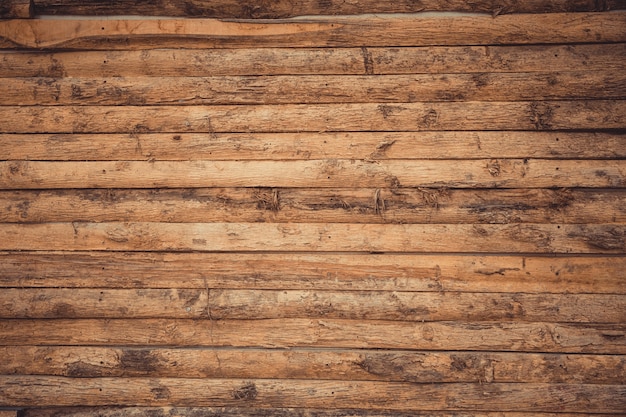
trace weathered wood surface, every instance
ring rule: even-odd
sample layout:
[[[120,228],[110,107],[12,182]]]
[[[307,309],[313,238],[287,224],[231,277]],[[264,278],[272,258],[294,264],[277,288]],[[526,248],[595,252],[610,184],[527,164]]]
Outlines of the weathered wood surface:
[[[105,188],[157,188],[246,187],[305,187],[327,188],[350,187],[356,188],[367,187],[387,188],[410,187],[485,188],[612,187],[623,187],[626,182],[626,160],[578,160],[504,159],[451,161],[445,160],[425,160],[417,162],[409,160],[361,161],[329,159],[325,160],[293,161],[98,161],[90,162],[6,161],[0,162],[0,187],[4,189]]]
[[[584,190],[580,189],[462,189],[414,188],[390,189],[238,188],[201,188],[197,189],[92,189],[13,191],[0,191],[0,221],[10,223],[76,222],[87,220],[102,222],[252,222],[337,223],[436,223],[450,224],[463,223],[496,224],[519,223],[622,223],[626,221],[626,191],[619,189]]]
[[[359,159],[373,161],[388,159],[476,159],[506,158],[571,159],[626,159],[626,136],[622,133],[589,132],[509,131],[444,131],[432,132],[366,132],[320,133],[184,133],[177,134],[157,133],[97,134],[0,134],[0,154],[7,160],[83,161],[94,160],[130,161],[135,160],[177,160],[188,161],[190,155],[199,160],[292,160],[325,159]]]
[[[617,58],[626,56],[626,43],[611,44],[541,45],[503,46],[498,45],[453,47],[441,46],[427,47],[308,48],[208,49],[202,50],[186,49],[164,50],[119,51],[41,52],[0,53],[0,76],[17,78],[26,77],[141,77],[145,76],[184,77],[276,75],[378,75],[440,73],[504,73],[545,72],[548,68],[555,71],[610,71],[615,74],[626,69],[626,61]]]
[[[34,0],[3,0],[0,3],[0,19],[30,18],[34,16]]]
[[[528,44],[595,43],[626,42],[626,12],[618,11],[610,13],[565,13],[506,15],[495,18],[487,15],[436,16],[417,14],[403,16],[391,15],[367,15],[334,17],[312,17],[294,20],[224,21],[208,19],[102,20],[32,20],[14,20],[0,21],[0,48],[41,49],[145,49],[175,47],[179,48],[268,47],[343,47],[459,45]]]
[[[150,77],[132,78],[112,77],[92,79],[64,78],[0,78],[0,92],[4,105],[164,105],[274,104],[315,103],[365,103],[374,102],[389,103],[471,101],[583,100],[602,99],[626,99],[626,73],[586,72],[573,72],[478,74],[399,75],[379,76],[270,76],[234,77],[230,76],[208,77]]]
[[[392,131],[495,130],[548,130],[623,129],[626,125],[626,100],[594,100],[589,101],[474,102],[382,103],[326,104],[178,106],[165,105],[155,106],[0,106],[0,117],[3,121],[0,133],[128,133],[168,132],[181,133],[202,132],[206,133],[261,132]]]
[[[57,407],[55,408],[37,408],[22,410],[23,417],[57,417],[61,416],[74,417],[136,417],[195,417],[199,416],[210,417],[268,417],[268,415],[279,417],[502,417],[502,412],[432,411],[413,410],[409,411],[393,410],[337,409],[272,408],[270,412],[266,408],[213,407],[101,407],[94,408],[86,407],[79,407],[63,408]],[[506,416],[511,417],[581,417],[579,413],[506,412]],[[614,414],[593,413],[595,417],[606,417]]]
[[[75,222],[69,223],[19,224],[0,224],[0,250],[68,250],[155,251],[198,251],[213,252],[236,251],[389,252],[431,252],[452,253],[456,252],[515,253],[579,253],[596,254],[608,253],[619,254],[626,253],[626,226],[622,224],[557,225],[553,224],[475,224],[388,224],[383,227],[378,224],[366,224],[256,223],[184,223],[116,222],[106,223]]]
[[[104,405],[252,406],[263,407],[326,407],[347,408],[362,407],[367,409],[430,410],[450,409],[465,410],[492,410],[495,406],[504,411],[621,412],[626,406],[626,389],[623,385],[563,384],[425,384],[416,389],[415,384],[368,381],[334,381],[210,379],[156,379],[82,378],[78,380],[59,377],[29,376],[2,376],[0,380],[0,404],[30,405],[33,386],[41,393],[38,398],[39,406]]]
[[[536,321],[594,323],[615,323],[626,322],[626,297],[621,295],[577,294],[469,293],[441,292],[434,293],[351,291],[333,292],[329,291],[275,290],[171,289],[4,289],[0,294],[0,318],[205,318],[220,319],[331,318],[362,320],[422,321]]]
[[[5,410],[0,410],[0,417],[17,417],[17,411]]]
[[[10,346],[0,348],[5,360],[0,363],[1,374],[46,375],[77,377],[170,377],[193,378],[262,378],[293,379],[366,380],[429,383],[465,382],[500,383],[549,383],[620,384],[626,375],[626,357],[618,355],[576,355],[493,352],[443,352],[293,349],[289,350],[257,349],[143,348]]]
[[[227,18],[261,18],[270,19],[309,15],[343,15],[367,13],[406,13],[444,11],[500,14],[511,13],[543,13],[605,11],[626,8],[626,3],[622,0],[595,1],[591,0],[526,0],[522,1],[500,0],[487,0],[467,2],[460,0],[450,0],[443,2],[435,0],[423,0],[417,1],[403,0],[390,3],[373,0],[361,1],[357,3],[334,0],[323,2],[291,1],[257,2],[245,2],[230,0],[213,1],[209,3],[200,0],[186,1],[178,0],[174,1],[136,2],[125,0],[106,1],[98,0],[85,1],[69,0],[34,0],[36,14],[51,15],[144,15]]]
[[[378,320],[316,319],[214,320],[208,317],[203,319],[53,319],[47,320],[13,319],[0,320],[0,346],[40,345],[45,346],[65,345],[70,346],[169,346],[190,347],[194,346],[287,348],[296,347],[376,349],[449,350],[505,351],[535,352],[626,354],[626,324],[565,324],[530,322],[417,322]]]
[[[426,254],[417,255],[397,254],[281,254],[124,253],[78,252],[0,252],[0,286],[4,288],[19,287],[114,288],[209,288],[390,291],[454,291],[507,293],[511,292],[542,293],[569,293],[626,294],[626,258],[601,256],[561,256],[557,257],[515,256],[470,256]]]

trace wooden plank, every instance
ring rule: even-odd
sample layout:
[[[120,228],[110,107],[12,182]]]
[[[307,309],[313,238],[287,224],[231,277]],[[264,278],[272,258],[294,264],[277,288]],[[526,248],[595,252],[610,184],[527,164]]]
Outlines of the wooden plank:
[[[626,323],[626,298],[622,295],[576,294],[542,295],[526,294],[435,292],[435,293],[351,291],[257,290],[201,289],[173,289],[5,289],[0,294],[0,318],[189,318],[238,319],[311,318],[331,318],[361,320],[423,321],[538,321],[592,323]]]
[[[626,75],[622,73],[586,72],[552,72],[538,73],[403,75],[379,76],[260,76],[172,77],[110,78],[0,78],[0,92],[4,105],[209,105],[234,104],[359,103],[379,102],[384,103],[470,101],[584,100],[597,99],[626,99]]]
[[[484,256],[381,254],[356,255],[352,254],[227,254],[180,253],[16,252],[0,252],[0,286],[5,288],[16,287],[119,288],[218,288],[385,291],[444,291],[494,292],[626,294],[626,257],[605,257],[565,256],[554,257],[512,256]]]
[[[436,47],[352,48],[276,48],[183,50],[99,51],[90,50],[77,52],[63,51],[48,53],[38,52],[0,53],[0,76],[9,78],[32,77],[140,77],[144,76],[177,77],[278,75],[342,75],[382,74],[544,72],[548,68],[554,71],[610,71],[616,73],[625,69],[626,65],[623,60],[615,57],[626,57],[626,43],[612,44],[549,45]]]
[[[626,385],[512,384],[422,384],[417,390],[412,383],[390,383],[370,381],[335,381],[208,379],[158,379],[138,378],[128,379],[106,378],[90,378],[70,379],[61,377],[25,376],[2,376],[0,380],[0,404],[30,405],[34,396],[40,406],[101,405],[238,406],[277,407],[327,407],[348,408],[361,407],[369,409],[434,410],[449,408],[460,410],[493,410],[494,406],[504,411],[621,412],[626,406]]]
[[[201,188],[197,189],[92,189],[13,191],[0,191],[0,222],[10,223],[77,222],[81,221],[116,222],[249,222],[310,223],[439,223],[443,224],[472,223],[485,224],[530,223],[552,223],[565,224],[588,223],[626,223],[626,190],[554,189],[455,189],[451,190],[432,188],[372,189],[254,188]]]
[[[596,100],[590,101],[477,102],[413,103],[390,104],[386,103],[261,105],[179,106],[0,106],[0,117],[4,120],[0,133],[138,133],[161,132],[189,133],[251,132],[400,131],[481,130],[570,130],[593,129],[623,129],[626,125],[626,100]]]
[[[69,417],[93,417],[97,416],[104,417],[144,417],[148,416],[161,417],[169,416],[174,417],[193,417],[199,415],[207,417],[267,417],[269,411],[263,408],[217,407],[101,407],[94,408],[81,407],[73,407],[69,408],[40,408],[26,409],[22,411],[24,417],[53,417],[59,414]],[[274,408],[272,408],[270,415],[280,417],[425,417],[503,417],[501,412],[480,412],[450,411],[421,411],[413,410],[406,412],[398,410],[333,409]],[[505,414],[509,417],[581,417],[580,413],[537,413],[513,412]],[[594,417],[607,417],[613,414],[600,414],[594,413]]]
[[[116,222],[106,223],[74,222],[70,223],[20,224],[0,224],[0,250],[70,250],[157,251],[194,251],[213,252],[236,251],[386,252],[497,253],[575,253],[620,254],[626,252],[626,224],[559,225],[551,224],[471,225],[464,224],[456,225],[435,224],[419,225],[388,224],[383,227],[379,224],[235,223],[155,223],[145,222],[123,223]]]
[[[0,320],[0,346],[42,345],[95,346],[120,345],[134,346],[225,347],[246,347],[289,348],[293,347],[443,350],[510,351],[556,353],[583,353],[626,354],[626,324],[569,324],[510,322],[405,322],[381,320],[314,319],[215,320],[208,318],[202,319],[52,319],[46,320],[14,319]]]
[[[17,410],[0,410],[0,417],[17,417]]]
[[[223,133],[203,134],[185,133],[177,134],[155,133],[97,134],[0,134],[0,154],[7,160],[84,161],[93,160],[188,160],[191,154],[195,159],[214,160],[286,160],[321,159],[361,159],[373,161],[388,159],[483,159],[498,158],[583,159],[626,158],[626,135],[619,133],[587,132],[503,131],[492,132],[488,131],[454,132],[444,131],[440,132],[356,132],[334,133]]]
[[[8,346],[0,349],[6,359],[0,365],[1,374],[46,375],[77,377],[148,377],[217,378],[319,379],[352,381],[364,380],[427,383],[462,382],[504,383],[567,383],[620,384],[626,375],[626,357],[617,355],[574,355],[491,352],[424,352],[396,351],[292,349],[288,351],[271,349],[257,349],[145,348]]]
[[[209,4],[200,0],[186,1],[179,0],[155,3],[139,3],[126,0],[107,1],[47,0],[35,0],[37,14],[52,15],[136,15],[235,18],[259,18],[270,19],[309,15],[342,15],[368,13],[407,13],[441,11],[447,11],[500,14],[507,13],[543,13],[603,11],[626,8],[626,3],[622,0],[610,0],[601,2],[589,0],[528,0],[516,2],[505,0],[491,1],[487,0],[468,2],[457,0],[442,2],[435,0],[422,0],[418,2],[407,0],[396,1],[392,3],[382,3],[374,0],[362,1],[357,4],[334,0],[314,3],[304,1],[290,2],[285,0],[268,3],[250,4],[229,0],[214,1]]]
[[[322,17],[291,20],[223,21],[209,19],[99,20],[57,20],[51,19],[0,21],[0,48],[41,49],[125,49],[243,47],[327,47],[463,45],[592,43],[626,42],[626,12],[609,13],[565,13],[509,15],[493,18],[487,15],[460,15],[433,16],[428,14]]]
[[[0,3],[0,19],[26,19],[34,17],[34,0],[3,0]],[[1,413],[0,417],[4,417]]]
[[[363,161],[330,159],[326,160],[291,161],[98,161],[91,162],[0,161],[0,188],[7,189],[102,188],[148,188],[261,187],[327,188],[350,187],[356,188],[367,187],[386,188],[415,187],[478,188],[623,187],[626,182],[626,160],[582,160],[504,159],[451,161],[445,160],[407,160]]]

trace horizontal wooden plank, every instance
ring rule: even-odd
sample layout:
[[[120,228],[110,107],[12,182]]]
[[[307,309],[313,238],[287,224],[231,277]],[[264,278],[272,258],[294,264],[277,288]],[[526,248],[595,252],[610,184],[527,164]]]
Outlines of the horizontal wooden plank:
[[[626,159],[616,160],[583,160],[504,159],[452,161],[446,160],[413,160],[362,161],[329,159],[325,160],[287,161],[98,161],[91,162],[31,161],[0,161],[0,187],[4,189],[106,188],[284,187],[306,188],[371,187],[396,189],[402,187],[489,188],[622,187],[626,182]]]
[[[173,19],[127,20],[112,19],[92,20],[58,20],[52,19],[0,21],[0,48],[41,49],[143,49],[176,47],[181,48],[252,47],[319,47],[465,45],[591,43],[626,42],[626,12],[610,13],[564,13],[508,15],[495,18],[487,15],[432,15],[426,14],[325,17],[311,17],[296,20],[224,21],[208,19]]]
[[[458,224],[449,225],[441,224],[388,224],[383,227],[379,224],[239,223],[155,223],[145,222],[123,223],[118,222],[106,223],[73,222],[68,223],[20,224],[0,224],[0,250],[104,250],[127,251],[193,251],[214,252],[237,251],[383,252],[502,253],[579,253],[616,254],[626,253],[626,224],[559,225],[551,224],[476,225]]]
[[[626,297],[621,295],[579,294],[540,295],[517,293],[510,294],[496,293],[421,292],[323,291],[281,290],[176,289],[5,289],[0,294],[0,318],[190,318],[235,319],[314,318],[332,318],[362,320],[439,321],[536,321],[594,323],[626,323]]]
[[[519,223],[626,223],[626,190],[554,189],[468,189],[406,188],[400,189],[226,188],[202,188],[198,189],[97,189],[13,191],[0,191],[0,221],[8,223],[76,222],[81,221],[116,222],[246,222],[321,223],[441,223],[450,224],[463,223],[496,224]]]
[[[34,252],[0,252],[0,287],[133,288],[219,288],[389,291],[458,291],[481,292],[575,293],[626,294],[626,257],[553,256],[548,257],[486,256],[379,254],[358,255],[350,254],[244,254],[162,253]]]
[[[16,406],[30,405],[35,397],[39,406],[104,405],[256,406],[261,407],[327,407],[331,405],[338,408],[362,407],[370,409],[429,410],[449,409],[464,410],[492,410],[495,406],[504,411],[566,411],[621,412],[626,404],[626,386],[620,385],[512,384],[443,384],[421,385],[418,390],[411,383],[388,383],[369,381],[352,382],[342,381],[267,380],[257,379],[248,381],[239,379],[158,379],[136,378],[131,379],[97,378],[70,379],[61,377],[3,376],[0,380],[0,404],[10,404]]]
[[[0,19],[30,18],[34,17],[34,0],[3,0],[0,4]],[[4,415],[0,414],[0,417],[5,417]]]
[[[0,417],[17,417],[17,410],[0,410]]]
[[[255,347],[278,348],[302,347],[433,350],[515,351],[528,352],[626,354],[626,324],[570,324],[507,322],[404,322],[381,320],[312,319],[216,320],[206,319],[50,319],[46,320],[14,319],[0,320],[0,346],[42,345],[95,346],[118,345],[136,346],[223,347]]]
[[[506,383],[565,383],[622,384],[626,375],[626,357],[617,355],[575,355],[487,352],[432,352],[294,349],[288,351],[272,349],[129,348],[93,347],[63,347],[9,346],[0,349],[5,359],[0,365],[0,374],[47,375],[78,377],[168,377],[191,378],[239,378],[357,380],[371,380],[424,383],[463,382]]]
[[[516,2],[505,0],[490,1],[488,0],[468,2],[457,0],[442,2],[435,0],[422,0],[418,2],[407,0],[396,1],[389,3],[372,0],[362,1],[357,4],[333,0],[324,2],[290,1],[275,1],[270,3],[250,4],[229,0],[214,1],[209,4],[200,0],[186,1],[179,0],[155,3],[139,3],[126,0],[107,1],[47,0],[34,0],[35,9],[38,14],[51,15],[136,15],[235,18],[262,18],[269,19],[309,15],[343,15],[367,13],[408,13],[442,11],[488,13],[495,15],[506,13],[542,13],[602,11],[626,8],[626,3],[622,0],[610,0],[601,2],[590,0],[528,0]]]
[[[213,49],[199,50],[189,49],[126,51],[61,51],[52,53],[34,52],[7,53],[0,51],[0,77],[14,78],[27,77],[140,77],[144,76],[177,77],[278,75],[333,75],[459,73],[545,72],[547,68],[553,71],[611,71],[615,73],[625,70],[626,64],[615,57],[626,56],[626,43],[612,44],[546,45],[497,46],[358,48],[267,48],[245,49]]]
[[[624,72],[614,73],[594,71],[579,72],[550,72],[538,73],[403,75],[375,76],[370,75],[352,76],[276,76],[154,77],[62,78],[0,78],[0,93],[3,97],[2,105],[210,105],[233,104],[356,103],[380,102],[385,103],[469,101],[585,100],[600,99],[626,99],[626,76]]]
[[[83,407],[60,408],[38,408],[24,409],[21,414],[25,417],[58,417],[58,414],[69,417],[162,417],[193,417],[200,415],[207,417],[267,417],[269,412],[272,416],[281,417],[418,417],[503,417],[501,412],[438,411],[425,411],[413,410],[409,411],[391,410],[339,409],[272,408],[270,412],[264,408],[218,407]],[[580,413],[569,413],[507,412],[507,417],[581,417]],[[594,413],[594,417],[607,417],[613,414],[604,414]]]
[[[201,134],[187,133],[175,134],[153,133],[98,134],[0,134],[0,154],[7,160],[73,160],[77,161],[100,160],[179,160],[188,161],[191,154],[195,159],[214,160],[286,160],[321,159],[362,159],[372,161],[388,159],[483,159],[500,158],[581,159],[626,158],[626,136],[622,133],[586,132],[504,131],[493,132],[489,131],[453,132],[365,132],[327,133],[225,133]]]
[[[476,102],[414,103],[391,104],[387,103],[259,105],[175,106],[0,106],[0,117],[4,120],[0,133],[138,133],[161,132],[187,133],[254,132],[399,131],[482,130],[569,130],[592,129],[623,129],[626,125],[626,100],[597,100],[591,101]]]

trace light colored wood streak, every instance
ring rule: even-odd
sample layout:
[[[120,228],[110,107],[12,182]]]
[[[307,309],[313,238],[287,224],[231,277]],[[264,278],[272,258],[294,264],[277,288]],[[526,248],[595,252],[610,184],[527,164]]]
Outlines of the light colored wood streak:
[[[331,318],[363,320],[426,321],[536,321],[595,323],[621,323],[626,321],[626,297],[620,295],[580,294],[541,295],[517,293],[512,294],[494,293],[423,292],[321,291],[281,290],[173,289],[4,289],[0,294],[0,318],[190,318],[235,319],[310,318]]]
[[[572,324],[505,322],[404,322],[379,320],[309,319],[221,320],[201,319],[56,319],[42,320],[16,319],[0,320],[0,346],[38,345],[97,346],[117,345],[138,346],[187,346],[288,348],[293,347],[396,349],[429,350],[460,350],[622,354],[626,354],[626,324]]]
[[[288,351],[272,349],[139,348],[11,346],[0,348],[5,360],[0,363],[0,370],[3,374],[46,375],[77,377],[169,377],[192,378],[268,378],[344,380],[348,381],[367,380],[427,383],[455,382],[512,383],[570,383],[619,384],[626,375],[626,357],[617,355],[576,355],[486,352],[446,352],[292,349]]]
[[[234,254],[230,253],[208,254],[203,253],[55,252],[0,252],[0,287],[131,288],[208,288],[392,291],[433,291],[567,293],[626,294],[626,257],[551,256],[547,257],[525,256],[484,256],[381,254]]]
[[[456,253],[480,252],[491,253],[626,253],[626,226],[622,224],[558,225],[552,224],[476,225],[457,225],[436,224],[420,225],[387,224],[383,227],[378,224],[243,223],[150,223],[146,222],[118,223],[97,223],[76,222],[70,223],[20,224],[0,224],[0,250],[86,250],[145,251],[198,251],[213,252],[236,251],[283,251],[408,252],[433,252]]]
[[[40,406],[99,405],[142,405],[296,407],[321,407],[382,409],[413,410],[437,410],[443,408],[482,410],[491,410],[495,406],[504,411],[546,411],[621,412],[626,405],[626,389],[623,385],[571,384],[470,384],[466,383],[421,385],[418,390],[413,383],[384,383],[372,381],[337,381],[209,379],[148,379],[88,378],[72,379],[60,377],[28,376],[1,376],[0,381],[0,404],[29,405],[34,397]]]
[[[48,77],[52,78],[73,77],[136,77],[149,76],[188,77],[274,75],[340,75],[450,73],[473,73],[544,72],[548,69],[555,71],[610,71],[615,74],[626,69],[626,63],[616,57],[626,56],[626,43],[611,44],[549,45],[504,46],[499,45],[451,47],[444,46],[418,47],[316,48],[277,48],[188,50],[184,49],[164,50],[119,51],[41,52],[0,53],[0,76],[13,78],[28,77]]]
[[[160,105],[281,104],[306,103],[367,103],[374,102],[389,103],[424,102],[563,100],[626,99],[626,74],[588,71],[583,72],[518,73],[496,74],[463,74],[360,76],[317,76],[191,77],[92,78],[88,79],[66,78],[0,78],[0,93],[3,105]]]
[[[601,190],[507,189],[449,189],[433,188],[370,189],[258,188],[200,188],[196,189],[83,189],[61,190],[0,191],[0,221],[8,223],[28,223],[94,221],[103,222],[244,222],[315,223],[439,223],[452,224],[463,223],[498,224],[521,223],[551,223],[564,224],[587,223],[626,223],[626,191],[622,189]]]
[[[80,162],[6,161],[0,163],[0,187],[7,189],[100,188],[151,188],[252,187],[292,187],[299,188],[376,187],[380,188],[417,187],[474,188],[534,188],[557,187],[624,187],[626,175],[626,160],[529,160],[507,159],[450,161],[446,160],[390,160],[377,162],[333,159],[329,160],[289,161],[115,161]]]
[[[584,159],[626,158],[626,134],[594,132],[577,133],[573,132],[513,131],[431,132],[357,132],[335,133],[215,133],[196,134],[192,133],[171,134],[157,133],[103,134],[0,134],[0,154],[7,160],[74,160],[78,161],[97,160],[189,160],[191,155],[193,159],[216,160],[297,160],[320,159],[363,159],[371,161],[390,159],[464,159],[499,158]]]
[[[173,132],[178,133],[265,132],[388,131],[494,130],[566,130],[589,129],[623,129],[626,124],[626,100],[596,100],[592,101],[487,102],[404,103],[306,104],[267,105],[171,106],[0,106],[1,133],[126,133]]]
[[[183,1],[179,0],[169,1],[165,3],[141,3],[125,0],[91,1],[87,3],[75,0],[34,0],[38,14],[63,15],[144,15],[227,18],[265,18],[270,19],[308,15],[339,15],[369,13],[408,13],[428,11],[443,11],[485,13],[496,15],[504,13],[541,13],[564,12],[601,11],[619,8],[624,4],[618,0],[612,0],[600,2],[588,0],[526,0],[519,2],[504,0],[491,1],[487,0],[467,2],[460,0],[448,0],[444,2],[433,0],[422,0],[418,2],[407,0],[401,0],[390,3],[369,0],[353,3],[334,0],[322,2],[294,1],[276,1],[251,5],[232,0],[213,1],[209,4],[200,0]]]
[[[495,18],[484,15],[467,16],[389,15],[338,17],[323,17],[292,20],[226,21],[206,19],[110,20],[49,20],[9,20],[0,22],[0,48],[72,49],[134,49],[165,48],[174,46],[190,48],[225,47],[259,47],[296,46],[313,47],[336,46],[344,47],[365,46],[487,45],[496,44],[597,43],[626,41],[626,12],[608,13],[569,13],[506,15]]]

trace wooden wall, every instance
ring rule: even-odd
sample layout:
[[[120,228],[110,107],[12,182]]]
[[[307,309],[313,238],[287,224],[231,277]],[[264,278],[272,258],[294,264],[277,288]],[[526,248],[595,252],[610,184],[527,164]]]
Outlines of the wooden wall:
[[[622,0],[340,1],[150,1],[0,0],[0,88],[0,417],[349,416],[574,416],[626,414],[626,10]],[[36,19],[37,15],[75,15],[68,18]]]

